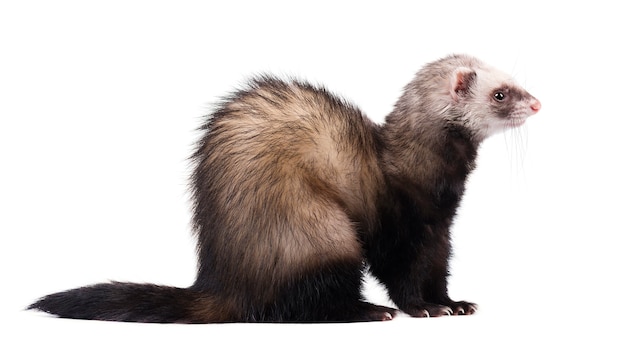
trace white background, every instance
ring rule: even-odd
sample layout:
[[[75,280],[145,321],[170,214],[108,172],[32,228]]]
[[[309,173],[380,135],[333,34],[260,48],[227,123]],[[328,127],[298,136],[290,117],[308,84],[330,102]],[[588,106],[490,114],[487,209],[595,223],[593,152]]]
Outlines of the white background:
[[[624,167],[625,92],[624,11],[608,2],[487,1],[387,2],[302,2],[74,1],[2,1],[0,8],[0,234],[2,347],[14,349],[3,353],[185,353],[262,352],[293,353],[460,353],[623,353],[625,284]],[[472,176],[454,231],[455,253],[449,287],[452,298],[475,301],[482,307],[476,316],[433,319],[400,318],[384,323],[317,325],[154,325],[62,320],[22,309],[44,294],[107,280],[147,282],[187,287],[193,280],[196,265],[186,185],[190,169],[188,159],[199,133],[195,130],[216,100],[256,72],[290,74],[323,84],[360,106],[373,120],[383,120],[406,83],[423,64],[453,52],[469,53],[515,76],[543,105],[543,110],[519,130],[496,136],[483,143],[476,172]],[[386,302],[384,291],[369,284],[367,294],[375,301]]]

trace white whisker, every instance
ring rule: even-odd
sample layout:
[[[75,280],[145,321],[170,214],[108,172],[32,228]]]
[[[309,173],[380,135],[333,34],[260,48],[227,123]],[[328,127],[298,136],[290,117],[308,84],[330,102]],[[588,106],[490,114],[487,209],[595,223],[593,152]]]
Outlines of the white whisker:
[[[507,147],[510,157],[510,167],[512,176],[525,180],[524,169],[526,158],[526,154],[528,146],[528,134],[526,125],[519,126],[515,126],[508,130],[510,133],[504,135],[506,136],[510,134],[510,143],[507,142]]]

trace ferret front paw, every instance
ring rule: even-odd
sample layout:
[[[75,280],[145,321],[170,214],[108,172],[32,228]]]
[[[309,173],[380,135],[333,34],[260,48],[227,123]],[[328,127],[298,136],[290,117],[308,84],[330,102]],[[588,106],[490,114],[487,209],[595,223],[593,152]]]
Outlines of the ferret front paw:
[[[455,313],[454,312],[453,309],[447,306],[437,304],[425,303],[412,307],[410,307],[404,311],[408,314],[413,317],[434,317],[449,316]]]
[[[464,301],[461,301],[457,302],[452,302],[449,307],[453,310],[453,314],[456,315],[470,315],[475,313],[478,309],[478,305],[474,303]]]
[[[444,305],[429,303],[425,303],[411,307],[405,310],[406,313],[413,317],[436,317],[456,315],[469,315],[473,314],[477,311],[478,307],[476,304],[463,301],[458,302],[452,302],[448,305]]]

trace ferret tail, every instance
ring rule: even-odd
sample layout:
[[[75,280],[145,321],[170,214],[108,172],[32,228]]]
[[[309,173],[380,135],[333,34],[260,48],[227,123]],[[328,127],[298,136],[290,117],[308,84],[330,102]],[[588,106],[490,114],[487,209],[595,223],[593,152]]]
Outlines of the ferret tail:
[[[40,310],[63,318],[150,323],[217,323],[238,321],[229,310],[228,306],[211,295],[186,288],[182,288],[144,284],[114,282],[82,287],[45,296],[26,308]]]

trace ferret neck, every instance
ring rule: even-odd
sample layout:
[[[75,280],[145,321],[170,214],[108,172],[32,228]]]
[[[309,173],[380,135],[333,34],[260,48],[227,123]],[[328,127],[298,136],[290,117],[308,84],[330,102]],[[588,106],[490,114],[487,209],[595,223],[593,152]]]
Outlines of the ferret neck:
[[[435,184],[443,180],[464,180],[474,167],[478,148],[480,143],[468,128],[461,125],[443,120],[431,120],[411,125],[405,123],[411,121],[403,118],[394,117],[392,113],[386,123],[381,127],[380,132],[382,145],[381,154],[382,165],[386,175],[391,179],[407,183],[427,186]]]

